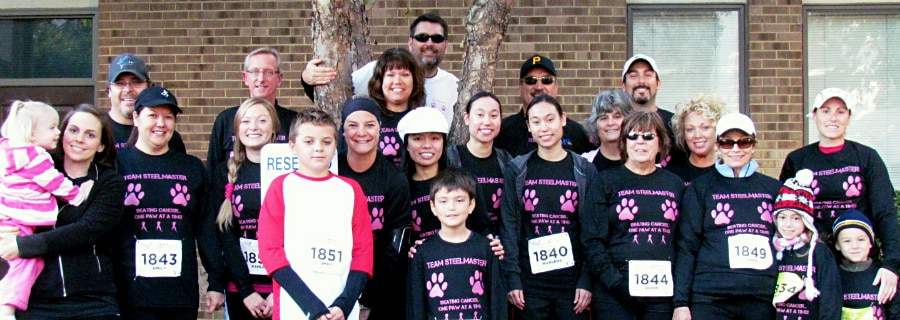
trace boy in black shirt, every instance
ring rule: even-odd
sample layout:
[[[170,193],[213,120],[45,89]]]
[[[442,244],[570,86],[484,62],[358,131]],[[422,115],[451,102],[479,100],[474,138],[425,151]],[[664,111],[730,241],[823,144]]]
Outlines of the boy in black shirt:
[[[473,232],[466,227],[466,220],[475,208],[476,185],[474,180],[467,174],[459,169],[449,168],[434,179],[431,190],[430,201],[431,210],[441,223],[441,229],[421,245],[410,265],[407,287],[407,319],[412,320],[439,319],[507,319],[504,289],[499,267],[499,258],[493,253],[488,239]]]

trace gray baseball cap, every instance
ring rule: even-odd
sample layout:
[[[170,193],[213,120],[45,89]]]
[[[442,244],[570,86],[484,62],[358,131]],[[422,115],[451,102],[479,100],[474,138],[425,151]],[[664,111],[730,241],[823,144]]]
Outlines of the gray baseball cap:
[[[142,80],[146,81],[149,79],[148,70],[144,61],[136,55],[129,53],[125,53],[115,57],[110,64],[108,82],[111,83],[115,81],[121,73],[130,73]]]

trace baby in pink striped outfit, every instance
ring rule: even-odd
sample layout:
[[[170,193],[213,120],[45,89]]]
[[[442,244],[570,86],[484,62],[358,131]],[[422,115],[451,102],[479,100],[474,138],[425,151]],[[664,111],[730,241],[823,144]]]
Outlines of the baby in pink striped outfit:
[[[0,220],[0,226],[16,226],[19,230],[19,235],[31,235],[37,226],[49,226],[55,224],[58,211],[56,196],[75,206],[80,205],[88,195],[93,185],[93,181],[84,182],[79,189],[64,175],[55,169],[53,161],[47,150],[55,149],[60,135],[58,113],[50,106],[40,102],[16,101],[11,105],[9,115],[0,129],[0,174],[0,214],[10,218],[5,220]],[[0,320],[15,319],[15,309],[26,309],[32,286],[43,268],[43,260],[39,258],[31,259],[16,258],[8,261],[10,268],[4,278],[0,280]]]

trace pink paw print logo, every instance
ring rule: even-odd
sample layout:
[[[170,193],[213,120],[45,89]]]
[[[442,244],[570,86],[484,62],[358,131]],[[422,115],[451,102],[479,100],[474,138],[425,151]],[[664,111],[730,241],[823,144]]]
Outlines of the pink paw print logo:
[[[234,198],[232,202],[232,207],[234,216],[238,218],[240,218],[244,206],[241,202],[242,199],[240,195],[236,195],[238,196],[234,196]]]
[[[665,158],[660,161],[659,165],[664,168],[667,167],[668,164],[671,160],[671,155],[667,155]]]
[[[818,195],[820,191],[820,189],[818,186],[818,179],[813,179],[810,185],[810,189],[811,189],[814,195]]]
[[[882,308],[876,305],[874,305],[872,306],[873,310],[873,320],[883,320],[885,319],[884,315],[883,310]]]
[[[471,286],[472,286],[472,293],[476,294],[480,296],[484,294],[484,288],[482,280],[482,274],[480,271],[476,270],[474,273],[474,275],[470,277],[469,281]]]
[[[498,209],[500,206],[501,197],[502,193],[502,188],[498,188],[496,194],[495,192],[492,196],[493,207],[494,209]]]
[[[856,197],[860,196],[863,186],[862,179],[858,176],[849,176],[847,181],[842,184],[844,190],[847,197]]]
[[[383,155],[388,156],[393,156],[397,155],[400,147],[399,143],[397,143],[396,137],[392,136],[384,136],[382,141],[379,144],[379,146],[382,150]]]
[[[638,212],[639,208],[635,204],[634,199],[623,198],[620,204],[616,205],[616,212],[618,213],[618,217],[620,221],[630,220],[634,220],[635,216]]]
[[[374,208],[372,209],[371,218],[372,216],[371,228],[373,231],[377,230],[381,230],[383,227],[383,219],[384,219],[383,215],[384,209],[382,208]]]
[[[426,289],[428,290],[430,298],[443,297],[448,285],[444,280],[444,273],[435,274],[437,273],[431,273],[431,279],[426,282]]]
[[[661,206],[661,208],[664,213],[664,218],[673,221],[675,221],[679,213],[678,211],[677,204],[675,201],[667,199]]]
[[[525,189],[523,197],[524,207],[526,211],[532,212],[535,210],[535,206],[539,203],[539,199],[536,196],[536,191],[534,190]]]
[[[188,188],[186,185],[182,185],[176,182],[174,188],[170,189],[170,194],[173,198],[172,202],[183,206],[187,206],[190,199],[190,194],[188,194]]]
[[[419,217],[416,210],[413,210],[411,214],[412,216],[412,220],[413,224],[412,227],[414,231],[419,232],[421,231],[421,217]]]
[[[714,223],[717,225],[725,225],[730,224],[731,220],[730,219],[734,216],[734,211],[730,208],[730,204],[726,203],[725,204],[721,203],[717,203],[716,209],[712,210],[711,214],[714,219]]]
[[[576,207],[578,203],[577,198],[579,193],[567,190],[564,195],[560,195],[561,210],[567,212],[574,213]]]
[[[773,219],[772,215],[773,205],[769,203],[765,202],[762,202],[760,206],[757,207],[757,210],[760,215],[761,220],[766,221],[770,223],[773,223]]]
[[[125,196],[124,205],[129,206],[136,206],[140,204],[140,200],[144,197],[145,193],[141,189],[142,187],[140,183],[135,184],[129,183],[127,187],[126,198]]]

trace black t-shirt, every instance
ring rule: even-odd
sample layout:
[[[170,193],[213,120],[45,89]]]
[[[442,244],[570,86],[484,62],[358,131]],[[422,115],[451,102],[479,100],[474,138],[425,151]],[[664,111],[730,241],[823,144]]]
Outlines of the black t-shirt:
[[[507,305],[505,301],[506,296],[500,271],[498,257],[493,254],[488,240],[473,231],[467,240],[461,243],[451,243],[444,240],[438,235],[432,236],[420,246],[415,257],[410,263],[407,296],[409,303],[407,314],[409,320],[444,319],[450,318],[479,319],[505,319]]]
[[[668,165],[664,168],[680,177],[684,182],[685,186],[690,185],[691,181],[704,174],[715,171],[715,165],[701,168],[694,165],[686,158],[676,159],[668,163]]]
[[[207,173],[201,161],[193,156],[171,150],[163,155],[149,155],[132,146],[118,151],[117,168],[124,178],[127,188],[124,201],[125,206],[120,230],[122,251],[120,257],[120,289],[125,297],[124,303],[129,306],[150,307],[198,307],[199,293],[195,240],[202,246],[211,241],[218,247],[214,226],[203,226],[208,222],[207,193]],[[146,259],[143,264],[153,267],[162,264],[175,265],[175,261],[170,258],[165,261],[154,259],[149,253],[145,256],[137,255],[136,240],[180,240],[181,251],[180,260],[180,277],[136,277],[136,259]]]
[[[578,205],[581,201],[573,170],[574,164],[571,153],[567,153],[565,159],[555,162],[548,161],[536,156],[530,158],[525,179],[522,198],[524,203],[521,220],[525,242],[540,237],[570,231],[581,227],[577,216]],[[573,252],[577,261],[574,266],[536,274],[532,274],[528,247],[520,249],[519,262],[522,272],[522,283],[525,294],[546,297],[556,297],[561,294],[569,295],[576,286],[581,274],[580,252]],[[577,236],[578,232],[568,232],[574,250],[580,240]]]
[[[623,165],[594,175],[583,204],[582,213],[592,217],[582,217],[585,243],[585,254],[591,262],[591,268],[596,268],[593,273],[600,273],[606,287],[615,286],[616,275],[603,275],[610,263],[621,272],[621,276],[627,276],[629,260],[655,260],[674,261],[674,237],[676,219],[680,212],[680,203],[684,190],[683,182],[671,173],[659,168],[647,175],[637,175]]]
[[[260,261],[258,256],[245,256],[241,249],[241,238],[252,240],[257,240],[258,221],[261,203],[260,164],[245,160],[238,172],[233,191],[231,227],[224,231],[219,230],[219,237],[228,273],[228,277],[243,298],[255,292],[270,293],[272,282],[271,278],[265,275],[251,275],[247,263],[248,259],[252,263]],[[209,214],[216,214],[223,201],[228,171],[227,165],[223,162],[216,167],[217,172],[213,175],[210,194],[211,208],[214,212]]]
[[[597,172],[601,172],[607,169],[614,168],[620,166],[625,162],[622,159],[618,160],[611,160],[607,158],[598,150],[592,162],[596,168]]]
[[[479,188],[479,199],[476,201],[485,205],[481,206],[486,209],[487,216],[490,220],[490,229],[493,234],[498,234],[502,225],[500,212],[502,191],[504,181],[504,177],[500,165],[498,161],[496,152],[494,152],[487,158],[479,158],[473,155],[464,144],[455,147],[458,149],[462,168],[474,176]]]
[[[375,310],[384,311],[388,309],[404,310],[396,305],[397,301],[393,301],[388,298],[397,295],[389,290],[403,288],[396,285],[396,281],[404,281],[406,275],[404,271],[407,263],[406,252],[399,252],[393,244],[394,240],[392,236],[401,233],[403,228],[410,226],[410,191],[407,179],[400,171],[385,158],[379,154],[372,166],[363,172],[357,172],[351,169],[347,160],[347,153],[338,154],[338,174],[352,179],[358,182],[366,196],[372,223],[374,250],[374,265],[372,278],[367,282],[360,300],[362,304]]]
[[[776,319],[800,320],[805,319],[840,319],[842,298],[838,293],[842,291],[840,281],[840,276],[834,257],[824,243],[817,243],[813,253],[813,267],[812,274],[814,285],[821,294],[810,302],[805,295],[807,288],[794,289],[795,293],[785,301],[775,304],[776,312]],[[793,286],[790,282],[782,280],[790,273],[802,279],[806,279],[809,254],[809,244],[796,249],[785,248],[782,259],[778,261],[779,281],[775,288],[776,298],[779,293],[789,294]]]
[[[399,122],[409,111],[408,109],[407,111],[398,113],[389,111],[382,114],[381,128],[378,145],[379,150],[381,150],[381,154],[397,167],[400,167],[405,155],[405,150],[403,141],[400,136],[399,132],[397,128]]]
[[[430,209],[430,191],[433,178],[425,180],[419,181],[413,180],[409,180],[410,190],[412,227],[413,231],[412,240],[418,240],[424,239],[436,233],[440,228],[440,222]]]

